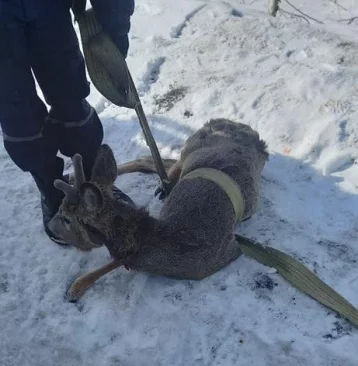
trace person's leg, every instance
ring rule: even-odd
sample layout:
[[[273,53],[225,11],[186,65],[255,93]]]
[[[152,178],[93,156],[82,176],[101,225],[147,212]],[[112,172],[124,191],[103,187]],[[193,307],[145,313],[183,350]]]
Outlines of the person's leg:
[[[31,64],[29,56],[26,35],[28,26],[25,19],[21,18],[24,13],[19,3],[15,6],[9,3],[3,3],[1,8],[0,29],[0,121],[5,148],[13,161],[19,168],[26,172],[31,172],[42,194],[47,211],[51,214],[57,210],[63,196],[60,192],[54,189],[53,184],[54,179],[61,178],[63,170],[63,160],[56,157],[58,150],[57,135],[53,129],[49,129],[45,122],[47,115],[47,110],[44,104],[37,95],[35,85],[30,68]]]
[[[86,78],[84,59],[80,51],[76,34],[74,30],[68,6],[61,0],[55,0],[50,2],[44,3],[41,15],[31,27],[28,40],[32,67],[37,80],[44,94],[46,101],[51,107],[48,121],[51,125],[59,127],[59,149],[65,156],[72,157],[76,152],[82,155],[86,178],[90,177],[93,164],[103,138],[103,128],[96,112],[88,103],[85,98],[90,94],[89,84]]]

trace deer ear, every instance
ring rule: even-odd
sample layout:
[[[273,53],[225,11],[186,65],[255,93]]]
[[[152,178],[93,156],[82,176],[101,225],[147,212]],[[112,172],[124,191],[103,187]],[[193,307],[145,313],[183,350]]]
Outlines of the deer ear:
[[[99,149],[95,162],[92,172],[91,182],[92,181],[106,188],[111,187],[114,183],[117,177],[117,165],[113,153],[111,149],[108,145],[104,144]]]
[[[103,196],[99,188],[90,183],[83,183],[80,189],[80,205],[88,212],[93,213],[98,211],[102,208],[103,204]]]

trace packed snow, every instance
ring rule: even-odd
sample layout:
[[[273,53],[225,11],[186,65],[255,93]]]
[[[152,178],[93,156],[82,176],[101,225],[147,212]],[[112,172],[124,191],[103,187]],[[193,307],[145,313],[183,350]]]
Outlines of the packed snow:
[[[211,118],[222,117],[246,123],[258,131],[267,144],[271,157],[264,170],[259,208],[257,214],[237,227],[237,232],[284,251],[298,258],[358,308],[358,46],[357,42],[358,20],[345,20],[358,15],[357,1],[290,0],[293,5],[324,24],[279,12],[275,19],[267,14],[268,0],[247,1],[142,0],[137,2],[132,24],[128,62],[161,153],[163,157],[177,158],[186,139]],[[348,322],[293,288],[273,270],[243,256],[220,272],[202,281],[180,281],[119,269],[102,278],[75,304],[67,302],[64,297],[66,290],[73,279],[108,262],[109,256],[105,247],[85,253],[55,245],[46,236],[42,228],[39,198],[34,182],[13,165],[2,146],[0,152],[0,365],[5,366],[82,366],[201,365],[280,366],[356,366],[358,362],[358,330]],[[105,140],[114,150],[119,164],[149,153],[134,111],[111,105],[93,89],[89,100],[97,108],[105,128]],[[139,205],[145,206],[156,216],[162,204],[152,195],[159,182],[157,176],[135,173],[119,177],[116,184]],[[284,10],[295,12],[286,2],[281,2]]]

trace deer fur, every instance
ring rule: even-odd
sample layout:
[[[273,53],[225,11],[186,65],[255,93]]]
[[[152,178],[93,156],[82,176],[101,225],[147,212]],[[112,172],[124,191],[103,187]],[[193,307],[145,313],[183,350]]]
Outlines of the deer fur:
[[[151,217],[146,209],[115,199],[111,190],[118,174],[135,171],[156,171],[152,159],[137,160],[117,167],[112,151],[106,144],[101,146],[93,170],[91,180],[85,183],[80,155],[73,157],[75,177],[74,187],[62,181],[56,181],[55,186],[65,192],[65,197],[59,211],[49,225],[54,233],[73,245],[82,249],[91,249],[105,245],[114,259],[111,263],[93,272],[78,278],[68,291],[69,300],[75,300],[102,275],[122,265],[134,270],[181,279],[200,280],[218,271],[240,256],[241,251],[234,237],[235,215],[232,204],[224,191],[213,182],[200,178],[180,180],[180,177],[197,168],[213,168],[223,171],[236,181],[240,187],[245,201],[244,220],[252,216],[256,211],[259,194],[261,175],[265,163],[268,158],[265,142],[260,139],[258,133],[248,126],[225,119],[214,119],[207,123],[187,140],[178,161],[166,160],[169,179],[177,182],[172,191],[165,201],[158,218]]]

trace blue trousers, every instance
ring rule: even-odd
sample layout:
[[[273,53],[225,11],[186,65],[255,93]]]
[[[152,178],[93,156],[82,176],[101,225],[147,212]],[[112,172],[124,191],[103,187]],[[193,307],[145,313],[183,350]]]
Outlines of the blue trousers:
[[[79,152],[83,157],[84,165],[90,170],[103,137],[103,128],[95,110],[85,101],[90,91],[86,77],[84,60],[81,54],[69,11],[71,0],[0,0],[0,122],[5,148],[16,165],[24,171],[29,171],[43,177],[50,174],[59,164],[56,156],[59,151],[66,156],[72,156]],[[42,102],[37,93],[34,76],[44,96],[49,108]],[[58,171],[52,174],[58,175]]]

